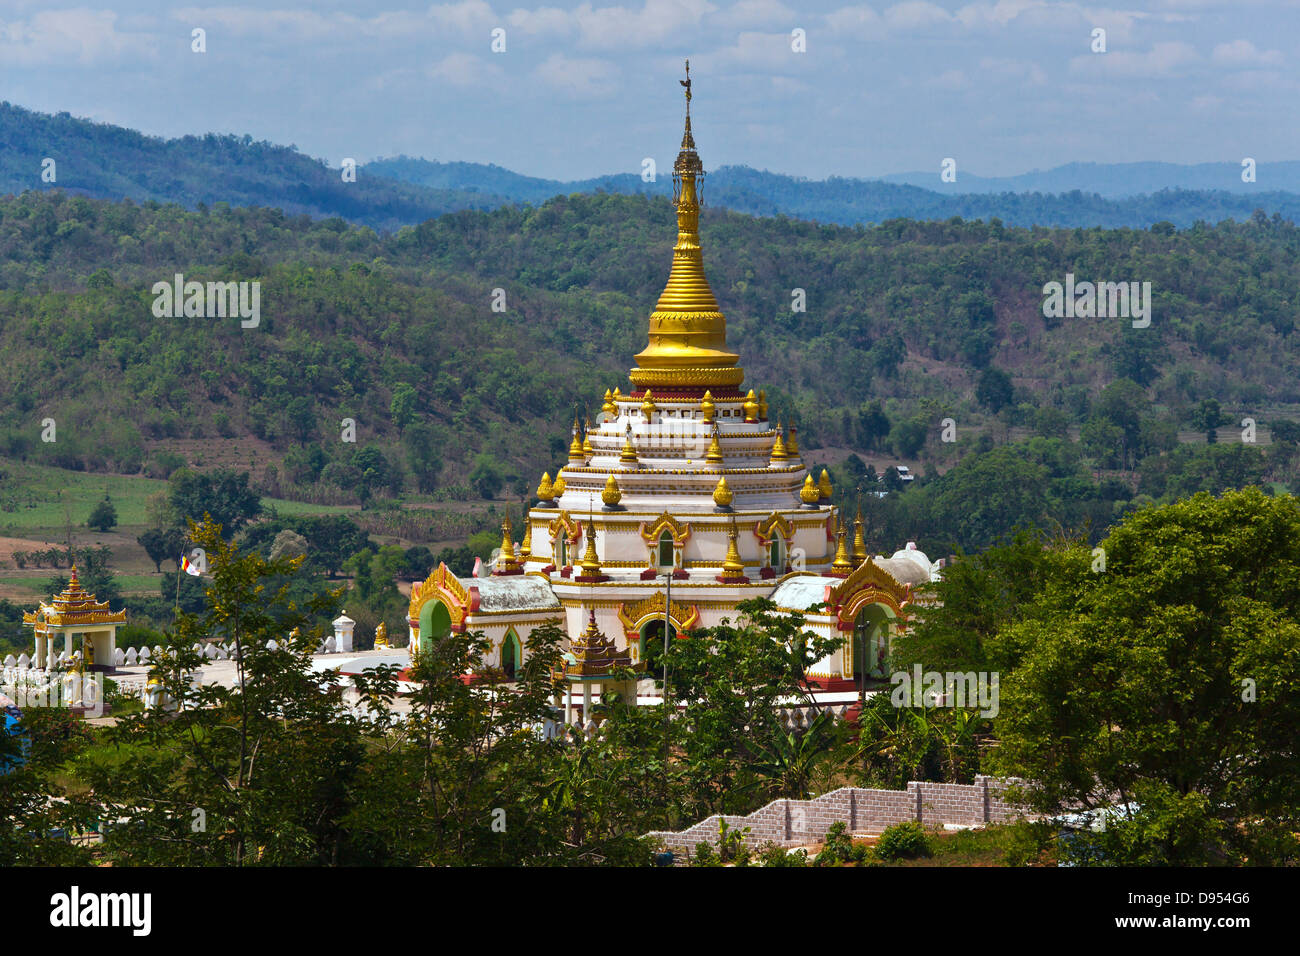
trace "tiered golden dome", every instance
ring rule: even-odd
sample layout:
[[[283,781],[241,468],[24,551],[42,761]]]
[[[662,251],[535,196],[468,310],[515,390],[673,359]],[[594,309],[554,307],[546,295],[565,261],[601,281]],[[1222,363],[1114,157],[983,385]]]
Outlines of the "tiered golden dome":
[[[800,500],[806,505],[816,505],[820,500],[820,491],[810,472],[805,478],[804,484],[799,493]]]
[[[550,477],[548,472],[544,472],[542,478],[536,491],[537,497],[542,501],[549,501],[554,499],[555,495]]]

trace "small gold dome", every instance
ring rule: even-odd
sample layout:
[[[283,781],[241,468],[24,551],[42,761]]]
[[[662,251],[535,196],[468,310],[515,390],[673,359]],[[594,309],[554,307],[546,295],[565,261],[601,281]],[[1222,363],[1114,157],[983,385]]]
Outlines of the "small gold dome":
[[[544,472],[536,492],[538,498],[543,501],[548,501],[553,499],[555,495],[549,472]]]
[[[758,399],[759,409],[758,408],[760,420],[767,420],[768,416],[768,404],[765,395],[765,390],[760,390]]]
[[[804,484],[799,494],[802,503],[810,505],[815,504],[820,500],[820,492],[811,474],[807,474],[805,480]]]
[[[819,492],[821,499],[826,500],[832,498],[833,490],[827,469],[823,469],[818,484]]]
[[[610,390],[606,389],[601,411],[612,416],[617,416],[618,411],[614,401],[613,396]]]
[[[564,492],[566,484],[562,475],[558,475],[553,484],[553,493],[556,498],[559,498]]]
[[[613,507],[617,506],[621,500],[622,494],[620,489],[614,476],[610,475],[607,480],[601,494],[602,500],[606,506]]]
[[[714,419],[716,409],[712,397],[711,390],[706,390],[700,405],[701,413],[703,420],[706,424],[712,423]]]
[[[646,389],[641,406],[642,413],[647,422],[651,421],[656,408],[651,389]]]
[[[759,404],[755,396],[754,390],[750,388],[743,406],[744,416],[744,420],[749,423],[758,421]]]
[[[713,492],[713,499],[718,507],[722,508],[726,508],[730,507],[734,498],[734,494],[728,485],[725,476],[721,476],[719,481]]]

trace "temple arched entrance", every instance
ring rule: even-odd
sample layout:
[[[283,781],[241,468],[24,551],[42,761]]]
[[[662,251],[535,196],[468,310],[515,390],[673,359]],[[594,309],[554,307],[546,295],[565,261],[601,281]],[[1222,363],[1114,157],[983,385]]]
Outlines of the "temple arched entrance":
[[[638,660],[641,666],[641,670],[657,679],[663,678],[664,631],[664,618],[659,618],[646,621],[639,630],[638,651]],[[676,639],[679,629],[672,623],[669,630],[669,639]]]
[[[855,682],[867,679],[884,677],[889,642],[896,615],[886,604],[869,603],[862,606],[854,618],[851,641],[852,675]]]
[[[426,653],[432,646],[434,642],[450,635],[452,626],[449,609],[443,601],[436,599],[430,599],[421,607],[419,622],[419,653]]]
[[[518,636],[512,627],[504,637],[501,650],[500,661],[501,669],[507,681],[515,681],[517,670],[522,659],[522,650]]]

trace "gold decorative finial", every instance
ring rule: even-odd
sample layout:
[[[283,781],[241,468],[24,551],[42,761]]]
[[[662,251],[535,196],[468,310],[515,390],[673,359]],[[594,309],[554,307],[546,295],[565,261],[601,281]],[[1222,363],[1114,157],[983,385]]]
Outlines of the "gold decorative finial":
[[[636,464],[638,461],[637,454],[632,442],[632,431],[630,421],[626,429],[626,434],[625,443],[620,455],[620,462],[626,464]]]
[[[610,390],[606,389],[602,406],[601,411],[612,416],[617,416],[618,411],[612,394]]]
[[[584,462],[584,457],[583,448],[577,416],[575,416],[572,428],[572,439],[569,451],[569,462]]]
[[[376,629],[374,643],[374,648],[388,648],[389,644],[386,633],[386,622],[380,621]]]
[[[806,505],[812,506],[817,504],[821,497],[819,489],[810,472],[806,475],[804,484],[800,491],[799,496],[802,502]]]
[[[644,394],[643,400],[641,406],[643,416],[649,424],[656,409],[651,389],[647,389]]]
[[[788,441],[786,447],[788,457],[792,459],[799,457],[799,451],[797,443],[797,428],[792,422]]]
[[[562,474],[558,474],[553,484],[553,491],[554,495],[557,499],[562,496],[565,490],[566,484]]]
[[[760,389],[758,397],[759,407],[759,419],[764,421],[768,419],[768,404],[765,395],[765,390]]]
[[[608,507],[612,508],[617,507],[621,499],[622,493],[615,478],[612,474],[608,477],[601,495],[603,503]]]
[[[551,501],[556,497],[548,471],[544,473],[536,491],[537,497],[542,501]]]
[[[631,381],[638,387],[673,385],[720,387],[737,387],[744,379],[744,370],[738,366],[739,356],[726,347],[726,322],[704,273],[699,236],[700,185],[705,173],[693,137],[690,113],[690,76],[680,81],[687,90],[687,108],[680,150],[673,169],[674,194],[678,231],[669,279],[650,318],[647,347],[636,356],[637,367],[630,372]]]
[[[725,475],[719,478],[718,483],[713,492],[713,499],[716,505],[720,508],[726,509],[730,507],[734,498],[734,493],[729,487]]]
[[[519,564],[516,558],[512,536],[512,525],[509,514],[508,507],[501,526],[503,538],[501,543],[499,564],[497,574],[507,574],[519,571]]]
[[[770,455],[770,463],[779,463],[787,460],[788,455],[783,438],[783,429],[780,423],[778,423],[774,440]]]
[[[818,484],[819,492],[821,499],[828,500],[832,497],[833,490],[828,471],[824,468],[822,471]]]
[[[744,418],[745,422],[750,423],[758,421],[758,416],[759,406],[753,389],[750,389],[743,404]]]
[[[837,550],[832,565],[832,572],[837,575],[845,575],[853,569],[853,561],[847,550],[846,543],[846,532],[842,528],[837,531]]]
[[[521,543],[519,553],[522,565],[531,554],[531,522],[526,514],[524,517],[525,522],[524,526],[525,530]]]
[[[706,462],[713,464],[721,464],[724,460],[720,446],[718,425],[715,423],[713,428],[711,442],[705,457]]]
[[[582,577],[598,577],[601,573],[601,567],[596,549],[594,523],[588,520],[586,531],[587,544],[580,566],[582,570]]]
[[[589,417],[585,422],[584,437],[582,447],[583,452],[585,457],[589,458],[594,454],[594,450],[591,444],[589,437],[591,426]]]
[[[739,554],[737,542],[737,530],[734,518],[728,534],[728,550],[723,563],[721,579],[731,581],[746,580],[744,573],[744,565]]]
[[[853,555],[854,567],[859,566],[868,558],[865,542],[862,515],[860,505],[857,510],[855,522],[855,529],[853,547]]]
[[[700,405],[701,416],[703,420],[707,425],[713,423],[716,410],[711,391],[706,389]]]

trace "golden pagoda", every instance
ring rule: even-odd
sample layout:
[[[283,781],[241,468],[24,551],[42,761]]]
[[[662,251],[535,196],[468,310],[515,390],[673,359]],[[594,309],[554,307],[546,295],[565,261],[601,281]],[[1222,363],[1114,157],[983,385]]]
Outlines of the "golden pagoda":
[[[640,388],[669,384],[732,389],[744,381],[744,370],[738,366],[739,356],[726,348],[726,322],[704,273],[699,233],[699,186],[705,174],[696,149],[691,126],[690,107],[692,95],[688,61],[685,81],[686,111],[683,138],[673,171],[674,193],[678,230],[669,279],[650,318],[648,346],[636,356],[637,367],[630,371],[631,382]]]

